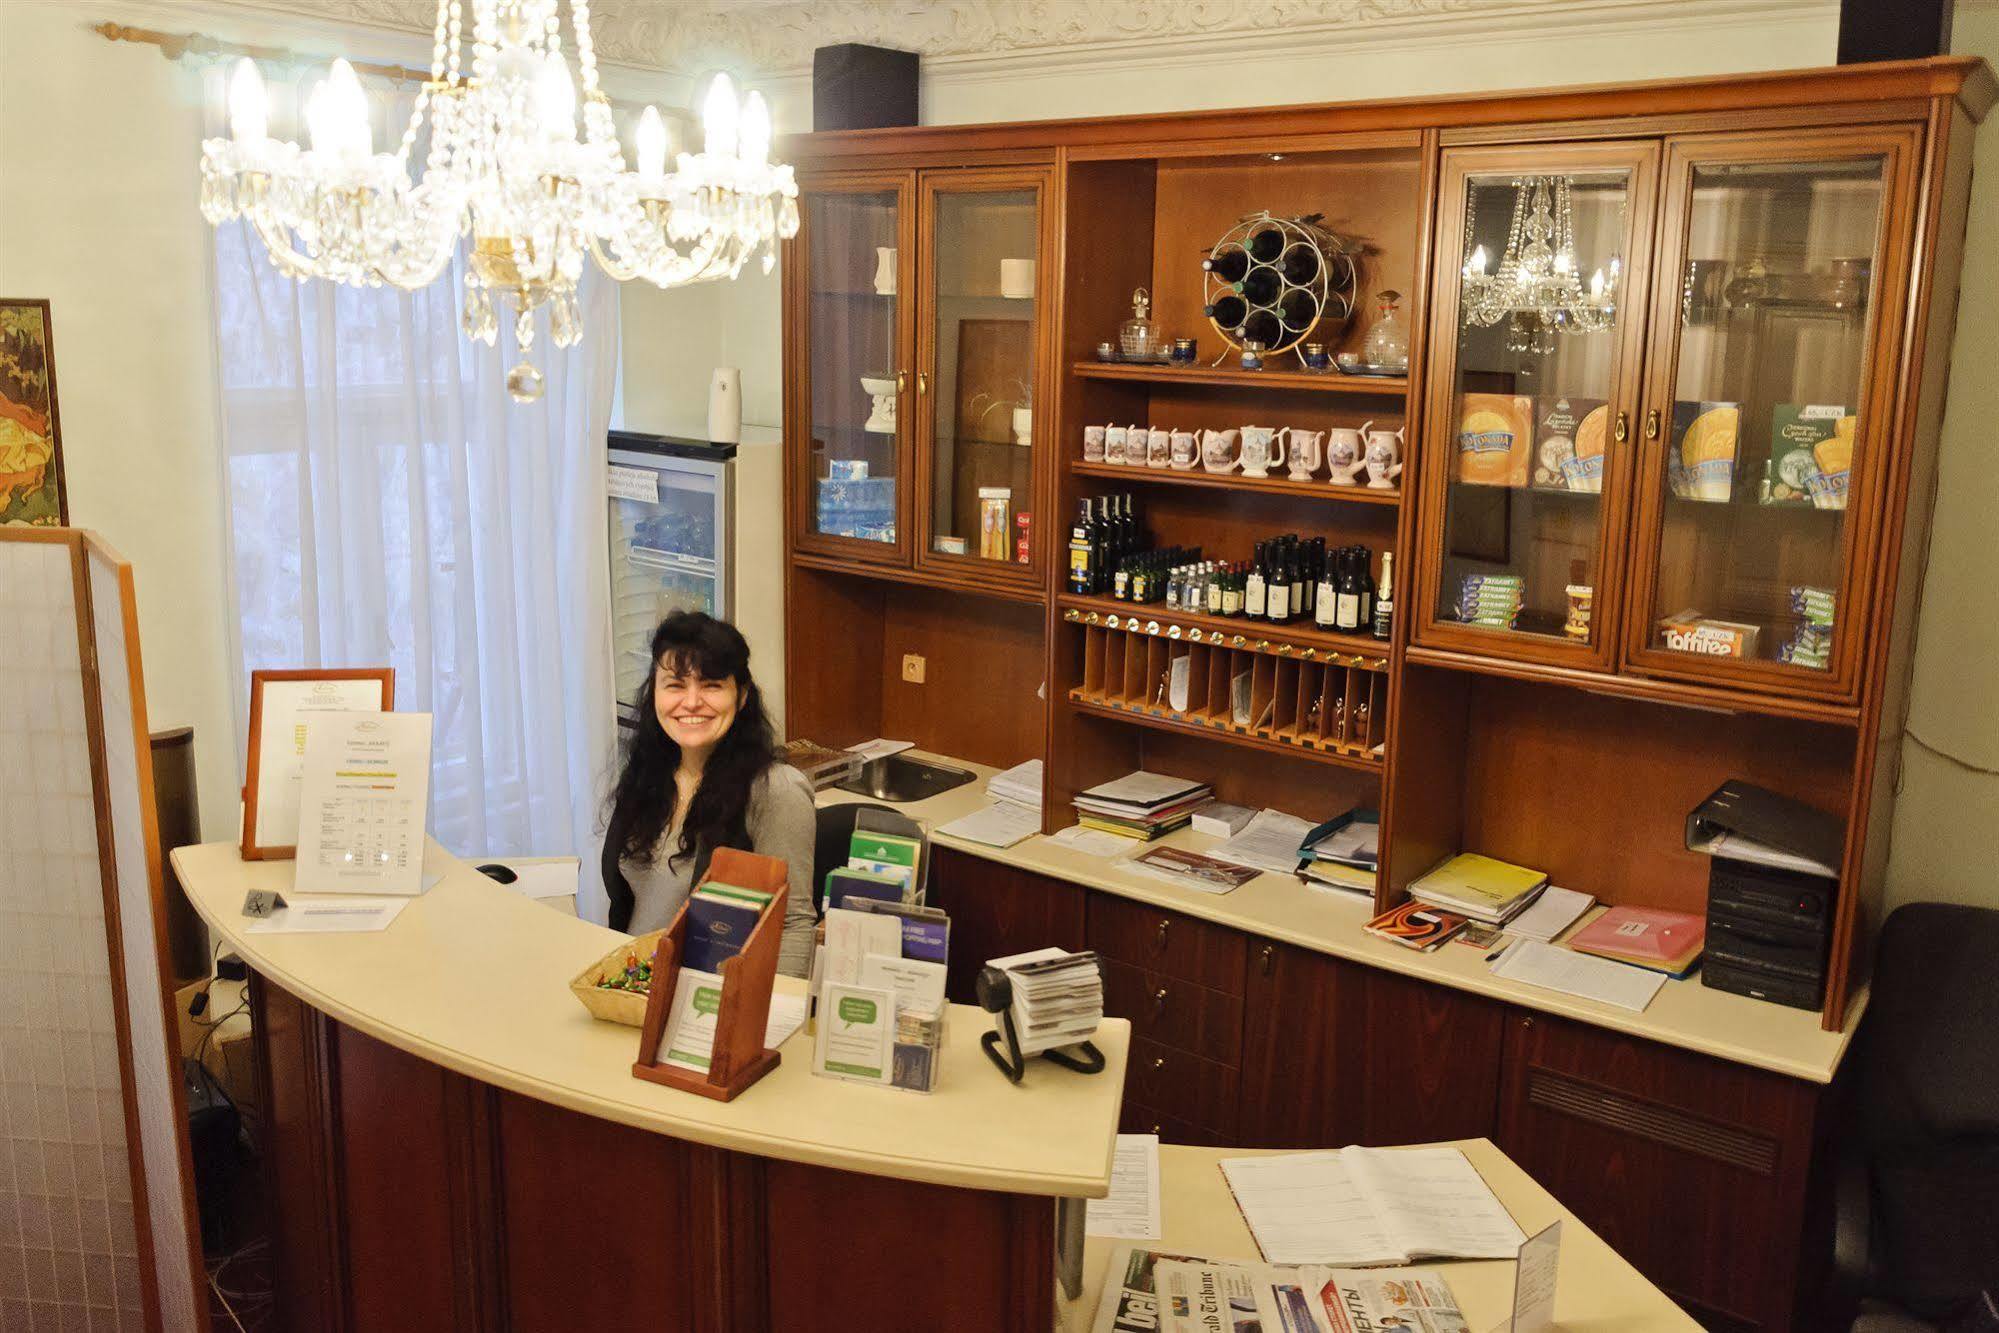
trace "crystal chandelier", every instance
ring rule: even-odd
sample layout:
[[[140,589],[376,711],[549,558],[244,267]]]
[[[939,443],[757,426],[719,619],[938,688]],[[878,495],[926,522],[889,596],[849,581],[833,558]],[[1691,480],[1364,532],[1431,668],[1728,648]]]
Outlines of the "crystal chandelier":
[[[466,336],[494,345],[502,306],[511,308],[522,361],[509,372],[508,389],[520,403],[540,397],[543,377],[530,361],[534,311],[547,305],[555,345],[571,346],[582,336],[575,294],[587,251],[615,280],[643,279],[663,288],[736,275],[759,248],[766,273],[775,262],[775,242],[798,231],[797,187],[790,166],[770,163],[771,117],[760,93],[740,103],[727,74],[716,75],[703,100],[704,151],[678,154],[668,170],[666,125],[656,107],[647,106],[636,129],[637,169],[627,171],[608,100],[600,89],[586,0],[569,0],[571,25],[582,92],[579,139],[577,86],[565,56],[557,0],[473,0],[467,72],[463,0],[438,0],[431,70],[394,152],[375,153],[367,103],[353,67],[339,59],[306,101],[307,148],[268,137],[265,88],[253,62],[240,60],[228,87],[230,136],[203,142],[201,209],[212,225],[247,217],[281,271],[295,278],[417,289],[435,280],[470,236],[462,321]],[[421,143],[422,176],[410,174]]]
[[[1576,262],[1571,209],[1571,178],[1564,176],[1527,176],[1515,178],[1513,211],[1504,253],[1496,272],[1489,272],[1489,258],[1482,244],[1473,249],[1463,264],[1461,306],[1464,322],[1484,328],[1508,319],[1507,350],[1543,354],[1553,351],[1555,334],[1597,333],[1615,325],[1622,264],[1616,257],[1593,273],[1585,289]],[[1467,220],[1467,237],[1475,235],[1475,214]]]

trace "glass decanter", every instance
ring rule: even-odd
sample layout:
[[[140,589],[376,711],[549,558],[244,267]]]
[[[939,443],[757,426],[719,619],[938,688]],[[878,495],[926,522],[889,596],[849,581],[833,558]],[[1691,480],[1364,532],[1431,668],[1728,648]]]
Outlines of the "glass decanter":
[[[1409,358],[1409,337],[1407,325],[1399,310],[1400,293],[1385,290],[1378,295],[1375,316],[1364,341],[1361,357],[1369,368],[1380,370],[1407,371]]]
[[[1154,361],[1162,359],[1162,343],[1157,324],[1150,317],[1151,299],[1147,290],[1141,287],[1133,292],[1133,316],[1119,326],[1119,348],[1122,359],[1129,361]]]

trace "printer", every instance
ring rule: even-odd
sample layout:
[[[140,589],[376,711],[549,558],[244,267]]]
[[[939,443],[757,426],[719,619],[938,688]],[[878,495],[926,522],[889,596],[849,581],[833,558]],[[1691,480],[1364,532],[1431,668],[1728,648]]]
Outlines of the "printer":
[[[1837,902],[1838,868],[1845,842],[1841,819],[1796,800],[1738,780],[1728,781],[1687,815],[1686,847],[1711,856],[1703,985],[1789,1006],[1816,1010],[1822,1006],[1830,933]]]

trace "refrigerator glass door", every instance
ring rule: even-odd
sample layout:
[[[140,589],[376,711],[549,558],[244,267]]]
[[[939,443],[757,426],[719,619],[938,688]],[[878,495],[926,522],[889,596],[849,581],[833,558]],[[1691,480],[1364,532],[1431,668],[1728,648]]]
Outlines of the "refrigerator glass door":
[[[721,618],[731,615],[728,517],[729,464],[612,451],[610,455],[609,524],[614,670],[621,719],[630,720],[635,695],[643,686],[650,664],[651,636],[663,618],[675,610],[698,610]]]

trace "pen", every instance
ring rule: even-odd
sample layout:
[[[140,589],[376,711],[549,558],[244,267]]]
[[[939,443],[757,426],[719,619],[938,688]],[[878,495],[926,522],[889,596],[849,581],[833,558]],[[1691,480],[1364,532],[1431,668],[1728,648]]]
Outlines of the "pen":
[[[1509,941],[1495,949],[1485,957],[1484,962],[1489,965],[1502,956],[1512,945],[1513,941]]]

